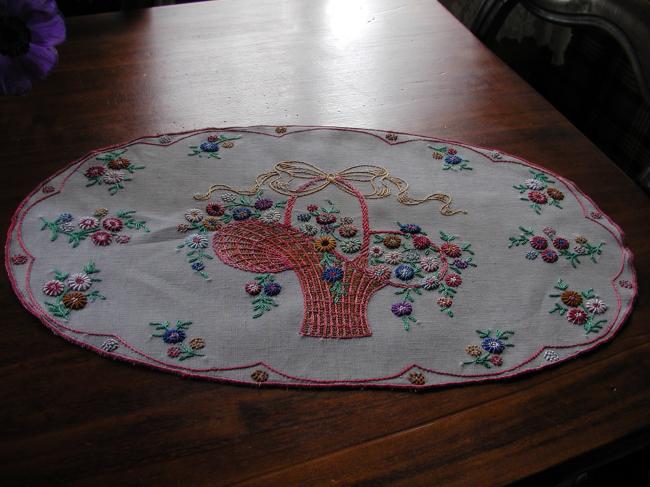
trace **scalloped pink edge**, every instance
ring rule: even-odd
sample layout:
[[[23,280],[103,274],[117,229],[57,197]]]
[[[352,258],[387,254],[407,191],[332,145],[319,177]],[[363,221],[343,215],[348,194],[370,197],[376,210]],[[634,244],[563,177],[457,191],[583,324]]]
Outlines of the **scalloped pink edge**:
[[[93,351],[101,355],[123,361],[173,373],[184,377],[199,378],[216,382],[252,385],[305,387],[309,388],[338,387],[405,389],[418,390],[513,378],[563,363],[592,350],[600,344],[607,343],[613,339],[629,316],[638,293],[636,273],[633,263],[634,256],[631,250],[623,245],[624,232],[612,219],[599,208],[591,198],[580,190],[575,183],[548,169],[497,149],[404,132],[342,127],[284,125],[300,129],[281,134],[262,132],[251,127],[206,128],[198,130],[143,136],[128,142],[93,150],[82,157],[68,164],[35,187],[21,202],[12,217],[5,244],[5,268],[14,292],[23,306],[53,332],[70,342]],[[376,378],[341,380],[310,379],[283,373],[262,361],[234,367],[195,369],[170,365],[134,348],[117,335],[86,332],[67,327],[46,314],[34,297],[28,284],[29,301],[19,291],[10,260],[10,242],[15,227],[18,245],[29,258],[25,279],[27,284],[30,279],[32,266],[35,259],[29,252],[22,241],[21,225],[26,215],[31,208],[48,198],[57,195],[79,167],[94,155],[118,148],[122,148],[137,144],[166,147],[198,134],[209,132],[243,132],[280,138],[293,134],[318,130],[347,131],[370,135],[390,145],[398,145],[411,142],[442,142],[462,147],[488,159],[491,163],[503,163],[516,164],[537,169],[555,177],[567,187],[581,207],[586,218],[600,225],[613,236],[621,251],[621,267],[611,281],[617,300],[616,315],[603,334],[591,340],[571,345],[545,345],[525,360],[511,368],[488,374],[456,374],[427,368],[414,363],[403,368],[395,374]],[[261,367],[289,380],[289,382],[271,380],[261,383],[250,380],[207,376],[199,373],[249,369]],[[65,334],[61,330],[87,336],[96,336],[115,339],[124,347],[145,358],[150,362],[112,352],[108,352]],[[398,378],[415,369],[438,375],[469,379],[420,385],[381,382]],[[592,345],[562,359],[524,370],[517,370],[534,360],[546,349],[567,349],[586,346]],[[626,312],[620,317],[622,301],[615,282],[624,271],[627,261],[632,275],[633,294]],[[58,188],[27,206],[30,199],[53,179],[75,165],[79,165],[65,177]],[[620,237],[598,220],[591,217],[577,194],[585,198],[619,233]],[[391,133],[419,138],[400,141],[389,141],[375,132]],[[158,138],[164,135],[183,135],[168,143],[154,143],[143,139]],[[499,152],[503,157],[497,160],[475,149]],[[519,160],[505,160],[508,156]],[[615,326],[614,333],[610,333]]]

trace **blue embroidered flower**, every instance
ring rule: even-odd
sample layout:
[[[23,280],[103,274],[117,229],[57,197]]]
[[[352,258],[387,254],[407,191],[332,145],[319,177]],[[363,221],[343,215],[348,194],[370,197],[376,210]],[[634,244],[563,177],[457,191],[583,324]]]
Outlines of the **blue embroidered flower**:
[[[202,249],[208,247],[208,241],[207,237],[201,234],[196,233],[189,236],[185,239],[185,245],[192,249]]]
[[[275,296],[279,294],[280,293],[282,288],[281,285],[275,282],[270,282],[264,285],[264,294],[268,296]]]
[[[391,307],[391,310],[394,315],[399,317],[411,315],[413,309],[411,304],[407,301],[395,302]]]
[[[459,259],[455,259],[452,265],[458,269],[466,269],[469,265],[468,261],[467,260]]]
[[[271,199],[267,198],[264,198],[256,200],[254,205],[256,209],[261,210],[266,210],[272,207],[273,206],[273,202]]]
[[[530,251],[525,254],[525,258],[529,260],[534,260],[538,257],[538,253],[535,251]]]
[[[399,224],[401,232],[412,234],[417,234],[421,232],[421,228],[419,225],[413,224]]]
[[[201,271],[205,269],[205,267],[204,263],[200,262],[196,261],[198,262],[194,262],[191,266],[193,270],[197,271]]]
[[[168,328],[163,334],[162,338],[165,343],[172,344],[178,343],[183,341],[186,337],[185,331],[174,328]]]
[[[452,165],[454,165],[458,164],[462,162],[462,160],[459,156],[455,155],[447,155],[444,159],[445,163]]]
[[[485,350],[490,353],[497,354],[501,354],[505,350],[505,346],[504,342],[498,339],[488,337],[483,339],[481,343],[481,347]]]
[[[414,277],[415,272],[414,268],[406,264],[402,264],[395,268],[395,276],[399,279],[403,281],[407,281]]]
[[[250,209],[245,207],[238,207],[232,210],[232,218],[235,220],[239,221],[248,219],[251,215],[252,213]]]
[[[322,275],[323,280],[327,282],[332,283],[336,282],[342,279],[344,274],[343,269],[336,267],[330,267],[325,269]]]
[[[311,217],[312,216],[308,213],[300,213],[299,215],[298,213],[297,219],[302,222],[306,222],[310,221]]]
[[[219,143],[217,142],[213,142],[207,141],[200,144],[200,149],[205,152],[209,152],[210,153],[219,151]]]
[[[55,223],[65,223],[69,222],[73,220],[73,216],[69,213],[62,213],[56,218]]]

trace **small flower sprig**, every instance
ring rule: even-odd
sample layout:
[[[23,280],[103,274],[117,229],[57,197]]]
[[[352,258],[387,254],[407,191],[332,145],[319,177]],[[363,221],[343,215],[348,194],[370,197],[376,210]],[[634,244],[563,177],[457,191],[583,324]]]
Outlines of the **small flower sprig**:
[[[457,150],[453,148],[449,148],[445,146],[437,147],[430,145],[427,147],[433,150],[432,157],[440,160],[444,159],[443,170],[461,171],[464,170],[473,170],[473,168],[469,166],[469,160],[464,159],[457,155]]]
[[[507,342],[514,333],[513,331],[502,331],[497,329],[492,337],[492,329],[485,330],[475,330],[481,340],[480,345],[468,345],[465,352],[474,359],[463,363],[462,361],[462,366],[471,365],[480,365],[488,369],[494,366],[500,367],[503,363],[502,353],[514,345]]]
[[[574,325],[583,326],[586,336],[590,333],[597,333],[602,329],[602,325],[608,321],[606,319],[596,321],[596,316],[605,313],[609,307],[596,295],[592,289],[580,292],[569,289],[569,285],[559,278],[554,288],[562,293],[549,295],[550,297],[559,298],[559,302],[556,302],[554,308],[549,311],[550,315],[557,312],[560,316],[565,316],[568,322]]]
[[[282,286],[276,282],[274,276],[270,274],[256,275],[254,280],[246,283],[245,288],[246,293],[252,298],[253,316],[254,319],[261,317],[265,312],[270,311],[273,307],[277,307],[278,303],[273,298],[281,293]]]
[[[124,188],[124,183],[133,179],[128,177],[126,173],[134,174],[136,170],[140,170],[145,168],[145,166],[136,166],[130,162],[130,160],[121,156],[127,152],[127,148],[106,153],[96,157],[96,160],[102,162],[103,165],[96,165],[88,167],[84,173],[84,175],[89,182],[86,187],[97,185],[107,185],[109,193],[113,195]]]
[[[521,197],[520,200],[530,202],[530,206],[538,215],[542,212],[543,205],[554,206],[560,209],[563,209],[559,202],[563,200],[565,196],[563,192],[554,187],[548,185],[556,182],[550,179],[546,174],[532,170],[530,170],[532,177],[527,179],[522,183],[517,185],[513,185],[513,188],[517,189],[520,194],[527,192],[526,198]]]
[[[202,157],[206,156],[212,158],[221,159],[219,152],[220,147],[227,148],[232,148],[234,144],[232,141],[240,139],[242,136],[233,136],[229,137],[222,134],[220,135],[212,135],[208,136],[206,141],[197,146],[188,146],[193,151],[187,155],[192,156],[197,156]]]
[[[127,244],[130,240],[130,236],[119,233],[125,228],[143,230],[146,234],[150,231],[145,221],[135,219],[136,210],[120,210],[113,216],[108,216],[108,210],[104,208],[97,208],[92,216],[81,216],[75,226],[73,216],[69,213],[60,214],[54,221],[49,221],[41,217],[42,222],[41,231],[48,229],[51,233],[50,241],[56,241],[59,235],[64,235],[68,237],[68,242],[74,249],[82,241],[89,237],[96,246],[108,246],[114,241],[120,244]]]
[[[202,337],[198,337],[190,339],[188,344],[184,343],[187,337],[187,331],[192,323],[191,321],[185,321],[177,320],[175,325],[171,325],[170,321],[148,323],[154,327],[154,331],[158,332],[151,335],[153,337],[161,338],[164,343],[171,345],[167,351],[167,355],[171,358],[183,361],[195,357],[205,356],[197,351],[205,348],[205,341]]]
[[[183,243],[176,246],[177,251],[187,247],[189,250],[186,254],[187,260],[194,272],[195,272],[205,279],[210,280],[209,274],[205,271],[205,260],[213,260],[212,256],[205,252],[205,250],[208,246],[208,238],[202,233],[194,233],[186,237]]]
[[[85,308],[88,302],[94,302],[98,299],[102,300],[107,299],[97,290],[89,291],[93,284],[102,280],[92,276],[100,272],[92,261],[84,266],[83,272],[72,274],[64,273],[54,269],[54,279],[45,282],[42,288],[43,294],[50,297],[56,297],[55,303],[45,302],[48,310],[53,316],[68,320],[71,311],[77,311]]]

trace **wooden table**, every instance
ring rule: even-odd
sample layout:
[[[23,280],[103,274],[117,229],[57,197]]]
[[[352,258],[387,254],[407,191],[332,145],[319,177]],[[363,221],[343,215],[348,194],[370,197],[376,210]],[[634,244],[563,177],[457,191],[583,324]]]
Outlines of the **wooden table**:
[[[3,317],[0,363],[0,469],[3,485],[217,485],[237,483],[248,485],[494,485],[525,478],[602,448],[630,448],[648,441],[650,397],[650,309],[646,291],[650,272],[649,199],[574,127],[478,41],[438,3],[429,0],[327,1],[226,0],[68,20],[69,39],[60,49],[60,66],[26,97],[0,99],[0,140],[5,182],[1,206],[3,231],[20,200],[47,175],[90,150],[142,135],[204,127],[262,124],[318,124],[401,130],[496,147],[520,155],[572,179],[624,228],[635,257],[642,292],[630,320],[611,344],[551,370],[509,381],[423,392],[259,389],[191,380],[102,358],[55,337],[20,306],[6,279],[0,280]]]

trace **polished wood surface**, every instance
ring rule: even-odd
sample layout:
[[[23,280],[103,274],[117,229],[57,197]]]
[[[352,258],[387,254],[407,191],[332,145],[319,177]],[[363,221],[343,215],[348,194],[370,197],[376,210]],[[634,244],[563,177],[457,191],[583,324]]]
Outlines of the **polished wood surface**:
[[[12,212],[26,194],[51,173],[90,150],[143,135],[204,127],[262,124],[316,124],[400,130],[496,147],[547,167],[574,181],[623,227],[635,256],[641,290],[635,310],[618,336],[605,347],[550,370],[507,381],[415,393],[397,391],[261,389],[190,380],[104,358],[58,339],[20,306],[6,279],[0,280],[3,316],[0,361],[0,468],[2,485],[297,485],[495,485],[522,479],[630,435],[645,436],[650,426],[650,309],[647,294],[650,258],[648,198],[589,141],[434,1],[225,0],[68,20],[69,39],[60,49],[60,64],[50,78],[26,96],[0,99],[0,157],[3,165],[2,230],[6,232]]]

